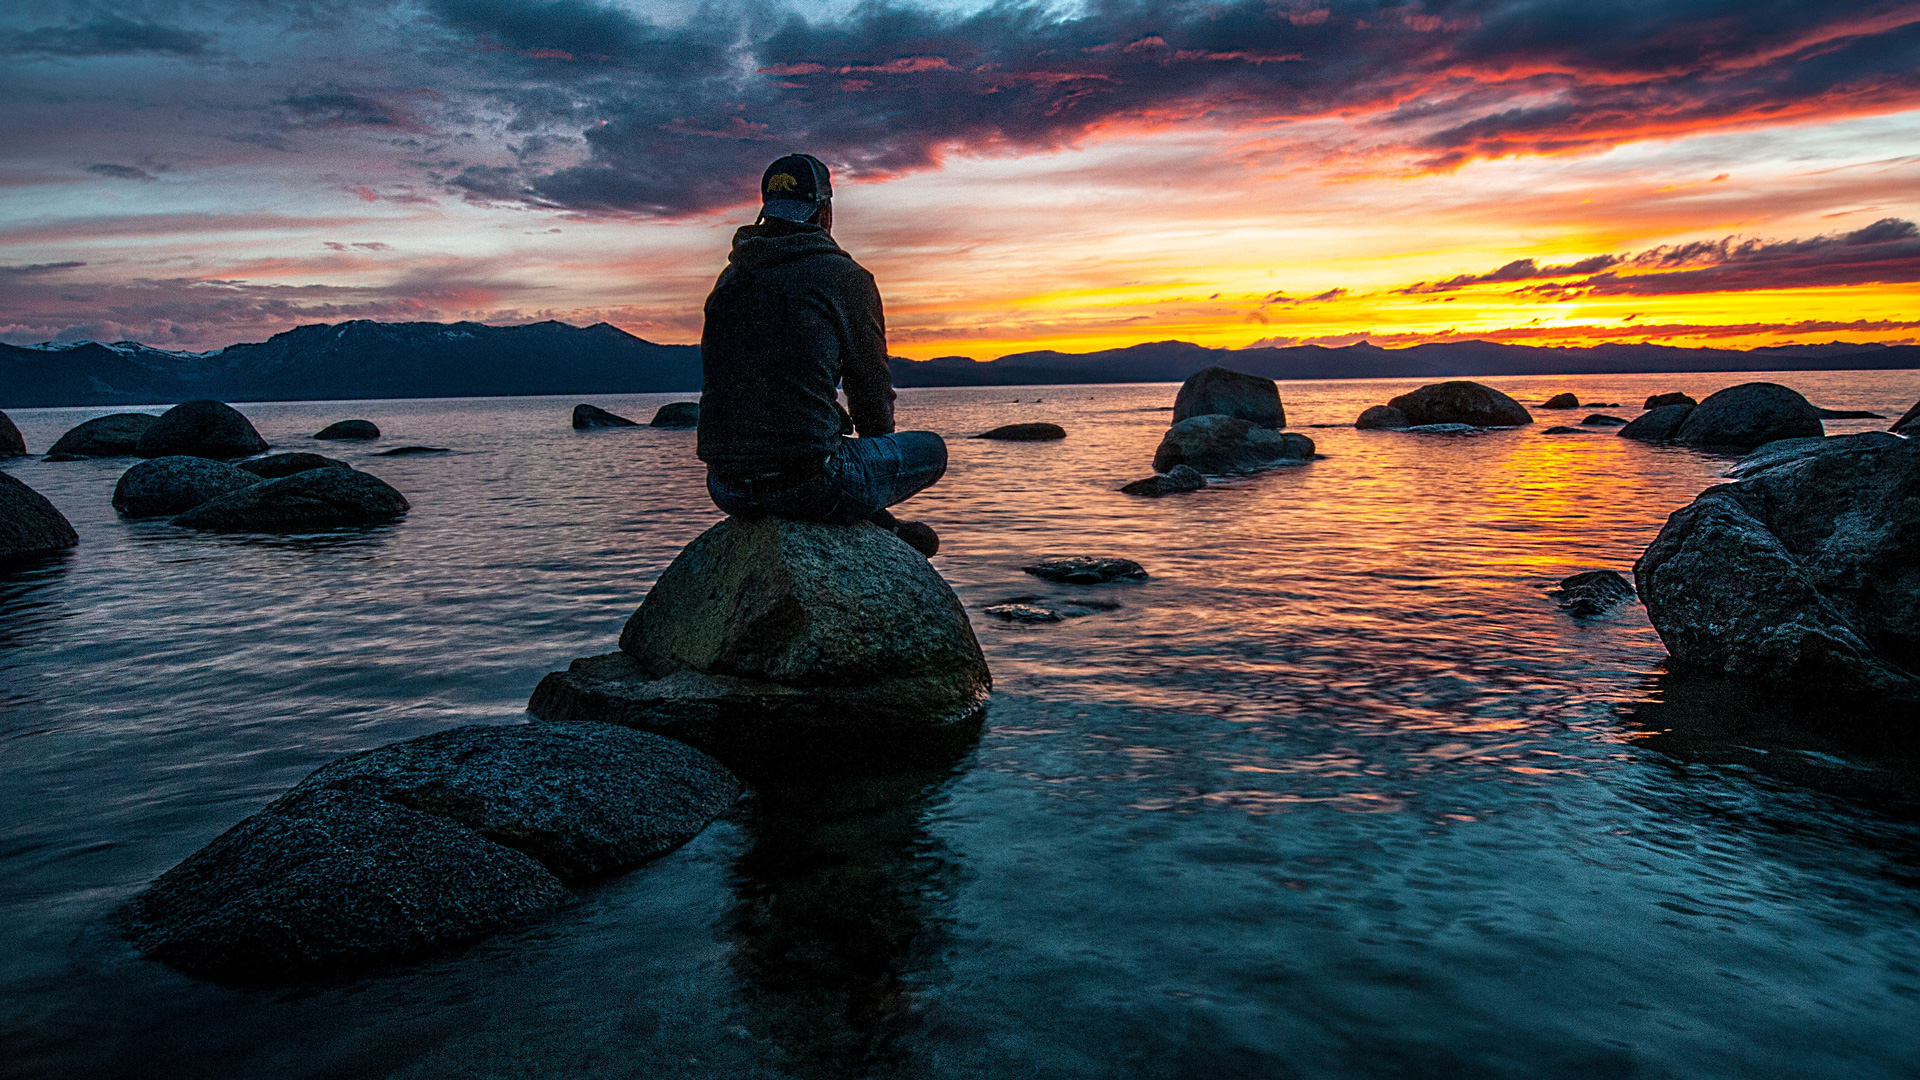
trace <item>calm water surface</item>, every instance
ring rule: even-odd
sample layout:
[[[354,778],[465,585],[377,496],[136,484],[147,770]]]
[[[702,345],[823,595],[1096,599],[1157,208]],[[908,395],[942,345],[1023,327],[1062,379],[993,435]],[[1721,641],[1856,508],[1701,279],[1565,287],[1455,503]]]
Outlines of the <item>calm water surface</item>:
[[[0,577],[0,1075],[163,1077],[1911,1077],[1920,1074],[1920,843],[1911,768],[1881,752],[1783,735],[1728,705],[1680,702],[1642,608],[1581,622],[1559,613],[1544,589],[1575,570],[1629,567],[1670,512],[1719,479],[1729,459],[1543,428],[1585,415],[1544,413],[1532,428],[1455,439],[1330,428],[1414,382],[1283,383],[1290,422],[1316,439],[1325,459],[1182,497],[1139,501],[1113,489],[1147,474],[1173,386],[906,390],[900,416],[952,440],[949,478],[906,508],[942,533],[938,566],[967,603],[997,681],[985,735],[953,770],[850,786],[824,799],[755,794],[681,851],[591,890],[562,917],[449,957],[372,976],[287,990],[221,988],[141,960],[102,926],[104,916],[153,877],[336,756],[464,723],[514,723],[542,673],[614,646],[621,625],[680,547],[716,521],[686,431],[571,431],[572,398],[264,404],[244,408],[277,449],[324,449],[389,480],[415,504],[400,524],[306,538],[224,537],[116,519],[108,498],[125,461],[8,464],[73,520],[82,544],[61,563]],[[1013,597],[1083,595],[1020,573],[1035,555],[1120,554],[1146,564],[1152,579],[1095,591],[1122,608],[1049,626],[1005,625],[979,609]],[[1656,391],[1708,392],[1749,375],[1516,378],[1495,383],[1529,403],[1563,389],[1629,407]],[[1819,404],[1900,414],[1920,393],[1920,372],[1781,374]],[[1063,444],[969,442],[969,433],[1025,419],[1064,424]],[[373,418],[388,436],[373,446],[311,443],[306,434],[349,415]],[[36,451],[97,409],[14,413]],[[641,419],[674,394],[589,399]],[[380,459],[371,452],[409,442],[454,448],[448,456]]]

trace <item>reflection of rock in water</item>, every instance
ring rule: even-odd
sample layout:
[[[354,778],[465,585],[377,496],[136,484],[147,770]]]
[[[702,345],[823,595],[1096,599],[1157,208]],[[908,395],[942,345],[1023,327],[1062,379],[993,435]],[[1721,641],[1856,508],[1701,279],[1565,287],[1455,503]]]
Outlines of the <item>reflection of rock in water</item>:
[[[904,1074],[900,1040],[915,1024],[915,988],[927,985],[945,920],[941,907],[959,868],[925,832],[922,819],[952,773],[942,770],[868,779],[827,788],[791,788],[758,792],[744,805],[742,819],[754,842],[735,867],[735,964],[743,980],[755,1035],[777,1046],[788,1069],[805,1077]]]
[[[1647,699],[1625,706],[1621,715],[1635,730],[1635,744],[1695,764],[1744,767],[1778,780],[1865,803],[1885,813],[1920,819],[1920,739],[1909,735],[1863,734],[1859,725],[1845,723],[1846,718],[1794,707],[1745,683],[1665,673],[1649,678]]]

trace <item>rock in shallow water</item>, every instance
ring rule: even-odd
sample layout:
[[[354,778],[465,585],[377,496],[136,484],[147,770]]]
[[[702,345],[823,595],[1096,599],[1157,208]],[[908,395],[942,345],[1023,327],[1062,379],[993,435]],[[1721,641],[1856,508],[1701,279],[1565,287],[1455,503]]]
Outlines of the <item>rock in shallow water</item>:
[[[1063,439],[1067,436],[1065,430],[1057,424],[1034,422],[1004,425],[973,436],[973,438],[1009,441],[1045,441]]]
[[[1119,489],[1122,493],[1150,497],[1201,490],[1208,485],[1205,476],[1189,465],[1177,465],[1168,472],[1128,483]]]
[[[1647,398],[1643,406],[1644,410],[1651,410],[1667,406],[1678,405],[1694,406],[1699,403],[1686,393],[1676,392],[1668,393],[1652,395]]]
[[[1254,472],[1280,465],[1301,464],[1311,459],[1316,449],[1311,439],[1295,433],[1274,431],[1237,418],[1210,413],[1181,421],[1171,427],[1156,450],[1153,466],[1158,472],[1167,473],[1184,464],[1202,473],[1225,474]]]
[[[27,455],[23,437],[15,424],[4,412],[0,412],[0,458]]]
[[[276,479],[314,468],[352,468],[347,462],[312,453],[292,452],[271,455],[237,462],[236,467],[263,479]]]
[[[1597,413],[1589,415],[1582,420],[1580,424],[1594,426],[1621,427],[1630,424],[1628,420],[1610,415]]]
[[[1403,430],[1410,426],[1407,416],[1398,409],[1385,405],[1376,405],[1364,410],[1355,423],[1356,428],[1362,430]]]
[[[120,477],[112,496],[112,504],[117,511],[129,517],[176,515],[235,491],[253,487],[262,481],[258,475],[227,463],[202,457],[177,455],[150,459],[132,466]]]
[[[427,455],[451,453],[449,448],[408,445],[379,452],[373,456],[386,457],[398,457]]]
[[[1284,408],[1276,384],[1273,380],[1212,365],[1185,379],[1176,397],[1173,419],[1175,424],[1194,417],[1208,415],[1224,415],[1246,421],[1260,428],[1279,429],[1286,427]]]
[[[8,473],[0,472],[0,565],[49,556],[73,547],[79,538],[68,521],[44,496]]]
[[[1751,449],[1765,443],[1783,439],[1821,436],[1825,431],[1817,409],[1795,390],[1773,383],[1749,383],[1717,391],[1689,412],[1674,437],[1678,443],[1701,448]]]
[[[1621,603],[1635,599],[1635,591],[1623,576],[1609,568],[1575,574],[1560,581],[1556,590],[1552,591],[1562,609],[1573,615],[1585,617],[1602,614]]]
[[[268,445],[243,414],[222,402],[202,399],[183,403],[168,410],[151,423],[136,441],[133,455],[144,458],[183,455],[220,459],[232,459],[252,456],[268,449]]]
[[[120,413],[90,419],[68,430],[49,448],[48,455],[63,460],[91,457],[132,456],[141,435],[158,419],[151,414]]]
[[[1678,670],[1704,672],[1747,680],[1792,696],[1836,702],[1896,703],[1908,711],[1920,701],[1920,577],[1913,569],[1920,560],[1920,444],[1876,434],[1828,439],[1755,465],[1755,471],[1736,483],[1713,487],[1673,515],[1634,567],[1638,591]]]
[[[570,422],[575,430],[622,427],[635,427],[640,426],[637,422],[593,405],[584,403],[576,405]]]
[[[1532,417],[1524,407],[1507,395],[1484,385],[1469,381],[1452,381],[1428,385],[1390,400],[1387,404],[1406,416],[1410,428],[1441,424],[1461,424],[1479,427],[1519,426],[1532,423]]]
[[[1577,396],[1571,393],[1561,393],[1550,398],[1538,407],[1545,409],[1572,409],[1579,408],[1581,404]]]
[[[1149,575],[1139,563],[1124,558],[1081,556],[1073,556],[1053,559],[1021,567],[1024,572],[1049,581],[1072,584],[1100,584],[1124,580],[1145,580]]]
[[[700,417],[700,404],[696,401],[691,402],[673,402],[662,406],[651,419],[650,426],[661,428],[693,428],[698,426]]]
[[[380,429],[373,422],[363,419],[350,419],[331,423],[311,437],[322,440],[369,440],[378,439],[381,435]]]
[[[1654,408],[1620,428],[1617,436],[1638,441],[1655,442],[1667,442],[1674,439],[1687,418],[1696,406],[1684,403],[1678,403]]]
[[[373,475],[353,469],[318,468],[255,484],[203,503],[175,518],[173,523],[184,527],[221,531],[276,532],[306,532],[389,520],[407,512],[411,506],[401,493]]]

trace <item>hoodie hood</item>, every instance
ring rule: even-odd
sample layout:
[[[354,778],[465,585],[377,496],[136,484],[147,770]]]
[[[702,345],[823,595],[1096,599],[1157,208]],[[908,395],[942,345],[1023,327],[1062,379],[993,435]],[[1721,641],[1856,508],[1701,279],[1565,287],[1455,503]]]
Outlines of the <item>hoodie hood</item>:
[[[819,254],[829,254],[851,259],[850,255],[836,244],[826,231],[817,225],[792,223],[773,219],[764,222],[739,228],[734,235],[730,263],[744,270],[761,269]]]

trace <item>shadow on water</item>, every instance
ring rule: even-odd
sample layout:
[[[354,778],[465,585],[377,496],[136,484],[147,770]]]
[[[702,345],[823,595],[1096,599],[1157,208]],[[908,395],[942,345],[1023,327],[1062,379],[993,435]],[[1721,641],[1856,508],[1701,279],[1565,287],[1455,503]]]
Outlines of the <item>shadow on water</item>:
[[[753,841],[734,867],[735,906],[729,929],[737,950],[733,958],[756,1035],[778,1047],[786,1069],[809,1078],[904,1075],[903,1039],[917,1027],[917,993],[935,979],[948,919],[944,909],[962,871],[949,850],[928,835],[924,822],[960,770],[952,766],[894,775],[841,780],[829,785],[760,787],[743,806],[742,823]]]

